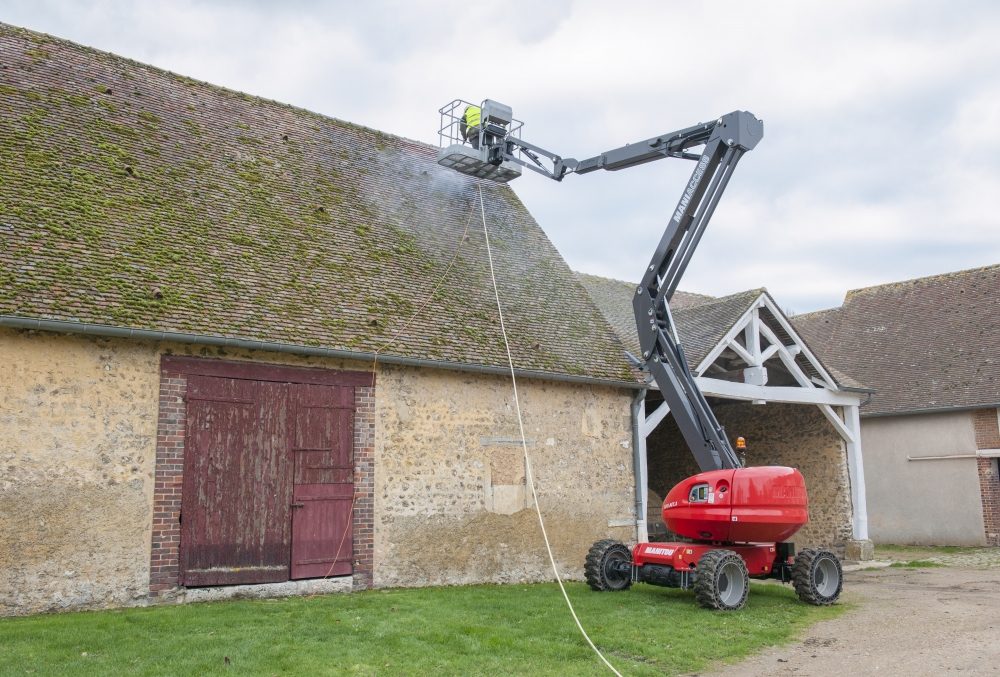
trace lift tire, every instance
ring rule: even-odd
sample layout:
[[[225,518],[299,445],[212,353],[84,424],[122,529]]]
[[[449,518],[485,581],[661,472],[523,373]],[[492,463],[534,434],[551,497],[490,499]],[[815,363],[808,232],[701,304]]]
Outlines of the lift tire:
[[[629,589],[632,583],[631,576],[623,577],[607,570],[608,563],[625,560],[631,562],[632,557],[630,549],[620,541],[612,539],[603,539],[595,543],[588,552],[585,563],[585,578],[592,590],[601,592],[606,591],[620,591]]]
[[[749,590],[749,575],[744,561],[736,552],[720,549],[707,551],[700,559],[697,566],[694,588],[697,601],[703,608],[727,611],[742,609],[746,602]]]
[[[801,550],[795,557],[792,572],[792,584],[799,598],[806,603],[819,606],[829,606],[837,601],[842,591],[843,574],[840,562],[834,553],[826,549],[817,547],[809,547]]]

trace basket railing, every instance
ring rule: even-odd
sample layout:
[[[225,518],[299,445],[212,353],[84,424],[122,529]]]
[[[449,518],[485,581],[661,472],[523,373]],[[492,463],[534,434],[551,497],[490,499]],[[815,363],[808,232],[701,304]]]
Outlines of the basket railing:
[[[454,144],[471,145],[470,141],[464,137],[461,131],[462,121],[467,107],[477,105],[461,99],[456,99],[439,109],[440,118],[439,135],[439,147],[444,148]],[[520,138],[523,122],[515,119],[506,128],[506,133],[508,137]],[[484,103],[479,103],[477,107],[482,108]]]

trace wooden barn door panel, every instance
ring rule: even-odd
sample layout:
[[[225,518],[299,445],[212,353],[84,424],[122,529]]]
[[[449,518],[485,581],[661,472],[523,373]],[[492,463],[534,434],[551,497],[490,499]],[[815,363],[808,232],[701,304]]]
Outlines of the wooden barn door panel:
[[[181,522],[181,585],[194,586],[288,581],[291,538],[290,521],[293,467],[289,453],[287,422],[289,386],[285,384],[191,375],[188,380],[187,409],[187,430]]]
[[[294,494],[293,498],[291,579],[344,575],[352,573],[353,539],[351,519],[354,462],[353,455],[353,388],[345,387],[306,385],[292,385],[291,392],[293,424],[291,433],[294,462]]]

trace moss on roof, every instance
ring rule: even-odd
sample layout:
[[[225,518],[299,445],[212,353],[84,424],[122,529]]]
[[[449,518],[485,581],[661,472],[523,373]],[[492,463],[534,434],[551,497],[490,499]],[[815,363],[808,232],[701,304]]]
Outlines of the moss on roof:
[[[455,267],[425,310],[388,351],[397,355],[480,364],[506,364],[487,265],[475,180],[437,166],[435,147],[204,83],[66,41],[0,24],[0,94],[0,313],[369,351],[390,339],[429,293],[459,248]],[[485,182],[482,188],[516,366],[527,369],[632,381],[619,341],[547,237],[509,187]],[[461,237],[471,219],[467,241]]]

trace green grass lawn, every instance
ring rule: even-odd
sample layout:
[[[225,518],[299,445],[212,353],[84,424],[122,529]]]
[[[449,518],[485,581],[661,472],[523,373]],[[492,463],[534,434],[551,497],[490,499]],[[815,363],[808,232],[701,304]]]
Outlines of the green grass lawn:
[[[579,635],[555,584],[381,590],[308,599],[243,601],[48,615],[0,620],[0,675],[562,675],[610,675]],[[811,622],[834,617],[843,607],[821,608],[802,604],[788,586],[753,583],[746,609],[728,614],[699,609],[691,592],[640,585],[623,593],[592,593],[584,584],[574,583],[567,587],[584,627],[613,664],[625,675],[660,675],[699,670],[713,661],[732,661],[763,647],[785,643]]]
[[[975,554],[983,548],[951,546],[919,546],[897,545],[875,545],[875,560],[908,560],[912,558],[948,555]]]

